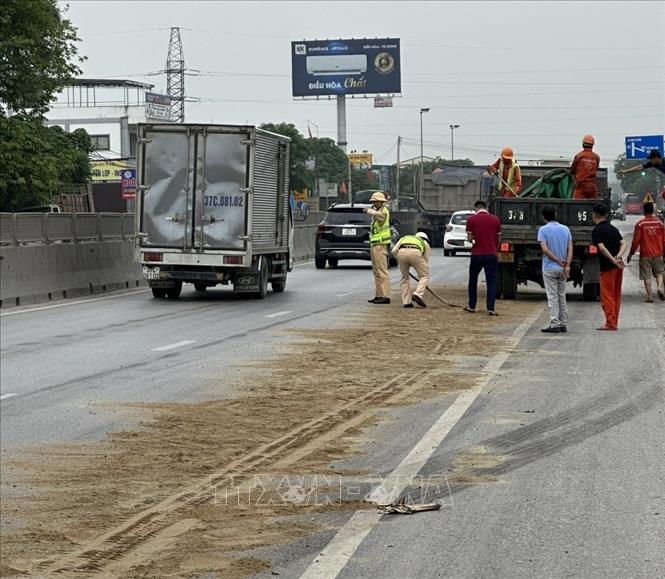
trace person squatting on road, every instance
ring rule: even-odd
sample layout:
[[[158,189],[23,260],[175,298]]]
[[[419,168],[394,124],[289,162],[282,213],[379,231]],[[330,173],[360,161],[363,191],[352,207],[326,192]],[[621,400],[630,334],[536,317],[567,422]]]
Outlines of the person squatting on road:
[[[401,274],[400,286],[402,303],[404,308],[414,308],[412,301],[424,308],[427,306],[423,299],[429,280],[429,268],[428,264],[431,252],[427,233],[419,232],[414,235],[403,236],[393,248],[392,253],[397,260]],[[416,270],[418,281],[415,291],[411,292],[410,275],[411,266]]]
[[[583,150],[576,154],[571,166],[571,171],[575,179],[575,186],[573,196],[576,199],[593,199],[598,198],[597,185],[596,177],[600,162],[600,157],[592,150],[595,143],[595,138],[591,135],[584,135],[582,142]]]
[[[367,301],[374,304],[390,304],[390,284],[388,266],[388,247],[391,242],[391,234],[389,210],[385,207],[386,197],[382,192],[374,192],[370,198],[373,208],[366,208],[362,210],[371,216],[370,237],[370,253],[375,283],[375,297]]]
[[[468,218],[466,225],[467,237],[473,245],[470,257],[468,291],[468,306],[463,310],[475,314],[477,302],[477,285],[480,272],[484,269],[487,289],[487,309],[489,315],[498,315],[495,310],[497,267],[498,262],[497,255],[501,234],[501,224],[498,218],[487,211],[485,202],[477,201],[474,206],[476,213]]]
[[[543,279],[548,301],[550,320],[548,327],[541,329],[545,333],[567,333],[567,323],[568,319],[566,299],[566,285],[573,256],[573,244],[571,232],[568,227],[558,222],[556,218],[556,209],[549,205],[542,208],[542,215],[546,224],[539,229],[537,238],[539,242],[543,253],[542,270]]]
[[[514,154],[512,148],[508,147],[504,147],[499,158],[491,165],[487,169],[491,175],[498,174],[499,180],[499,193],[501,197],[514,197],[518,196],[522,189],[522,180],[520,167],[514,159]]]
[[[638,249],[640,254],[639,263],[639,278],[643,280],[646,293],[645,302],[652,304],[653,300],[651,279],[652,275],[656,280],[658,297],[665,301],[664,273],[665,265],[663,258],[665,251],[665,225],[654,214],[654,203],[644,203],[643,208],[644,218],[637,222],[634,229],[633,239],[627,259],[628,264]]]
[[[601,305],[605,315],[605,325],[596,329],[606,331],[617,331],[618,323],[621,301],[621,294],[624,264],[622,257],[626,247],[626,242],[618,230],[607,221],[607,207],[599,204],[594,206],[592,218],[595,225],[592,234],[592,242],[599,250]]]

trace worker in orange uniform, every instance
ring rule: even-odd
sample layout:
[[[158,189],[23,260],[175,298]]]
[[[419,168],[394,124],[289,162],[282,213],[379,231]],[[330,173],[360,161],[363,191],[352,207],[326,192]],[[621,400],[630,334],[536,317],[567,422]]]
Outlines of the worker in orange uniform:
[[[571,166],[571,171],[575,179],[575,186],[573,196],[576,199],[594,199],[598,197],[596,177],[600,162],[600,157],[592,150],[595,143],[595,138],[591,135],[584,135],[582,142],[583,149],[575,156]]]
[[[522,180],[520,167],[514,159],[514,154],[511,147],[504,147],[500,156],[495,163],[489,166],[487,170],[491,174],[498,174],[499,178],[499,194],[503,197],[517,197],[522,189]]]
[[[412,301],[423,308],[427,307],[423,297],[429,281],[429,269],[428,264],[431,252],[427,233],[419,232],[415,235],[407,235],[402,237],[392,250],[392,254],[397,260],[401,274],[401,297],[404,308],[414,308]],[[415,292],[411,292],[410,271],[411,266],[416,270],[418,277],[418,283]]]
[[[626,242],[616,228],[609,223],[607,207],[599,203],[592,208],[592,219],[595,226],[592,232],[592,242],[597,247],[600,270],[601,304],[606,319],[605,324],[597,329],[604,331],[616,331],[618,327],[618,322],[621,303],[621,296],[624,264],[622,257],[626,247]]]
[[[657,285],[657,292],[660,299],[665,301],[664,275],[665,267],[663,256],[665,252],[665,225],[654,214],[654,203],[645,203],[643,206],[644,218],[637,222],[634,229],[633,240],[627,260],[628,264],[639,247],[640,258],[639,263],[639,277],[644,283],[646,294],[645,302],[653,304],[651,276],[655,277]]]
[[[387,200],[383,192],[376,192],[369,198],[374,207],[362,209],[364,212],[370,215],[372,219],[370,227],[370,254],[375,282],[375,297],[367,301],[374,304],[390,304],[390,284],[388,268],[388,248],[391,243],[391,233],[389,212],[385,205]]]

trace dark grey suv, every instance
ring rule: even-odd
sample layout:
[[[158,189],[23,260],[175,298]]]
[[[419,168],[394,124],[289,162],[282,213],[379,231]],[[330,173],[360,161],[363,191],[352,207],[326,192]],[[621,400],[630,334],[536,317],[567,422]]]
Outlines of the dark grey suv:
[[[315,265],[317,269],[325,269],[326,263],[335,268],[340,260],[371,260],[370,251],[369,236],[371,217],[362,210],[371,206],[367,204],[337,204],[328,209],[323,220],[318,227],[316,239]],[[395,244],[399,240],[399,235],[395,227],[391,226],[391,244]],[[390,265],[394,265],[394,260],[390,257]]]

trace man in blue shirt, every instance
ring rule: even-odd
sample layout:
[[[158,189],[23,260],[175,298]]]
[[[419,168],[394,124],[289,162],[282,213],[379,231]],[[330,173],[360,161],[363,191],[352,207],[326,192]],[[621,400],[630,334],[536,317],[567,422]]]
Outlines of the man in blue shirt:
[[[570,273],[570,268],[573,256],[573,245],[571,232],[568,227],[556,221],[556,210],[553,206],[547,205],[542,209],[542,215],[546,224],[538,230],[538,239],[543,253],[542,268],[542,273],[549,306],[550,320],[549,326],[540,330],[545,333],[558,333],[567,332],[567,324],[566,283]]]

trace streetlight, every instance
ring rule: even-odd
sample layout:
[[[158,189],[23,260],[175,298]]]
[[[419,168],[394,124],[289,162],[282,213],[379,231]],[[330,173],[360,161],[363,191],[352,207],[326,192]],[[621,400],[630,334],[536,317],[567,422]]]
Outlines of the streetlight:
[[[424,180],[424,164],[423,141],[423,113],[428,113],[430,110],[430,108],[421,108],[420,111],[420,158],[421,156],[420,165],[420,183],[418,195],[418,200],[419,202],[420,192],[422,191]]]
[[[461,125],[457,124],[450,124],[451,136],[451,160],[454,160],[454,130],[460,128]]]

